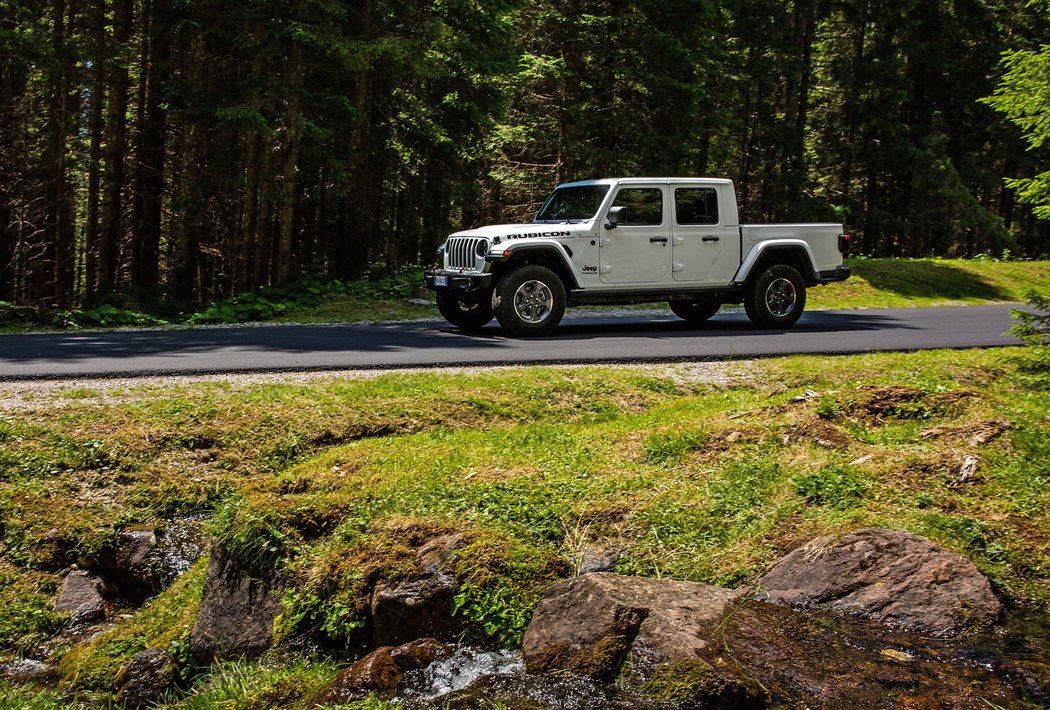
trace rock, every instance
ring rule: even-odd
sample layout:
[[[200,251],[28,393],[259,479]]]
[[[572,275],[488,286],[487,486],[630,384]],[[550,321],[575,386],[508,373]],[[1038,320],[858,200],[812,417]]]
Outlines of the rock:
[[[450,557],[453,553],[464,545],[466,541],[463,535],[455,533],[436,536],[429,539],[420,546],[417,551],[417,569],[420,574],[436,574],[446,572]]]
[[[432,638],[425,638],[416,640],[393,649],[390,654],[394,661],[404,670],[417,670],[425,668],[434,662],[452,656],[455,651],[455,645],[444,643]]]
[[[579,575],[597,572],[609,572],[614,571],[616,565],[622,556],[622,551],[614,549],[608,549],[589,545],[584,550],[580,564]]]
[[[112,568],[106,570],[108,577],[116,586],[120,596],[136,604],[161,591],[159,555],[159,541],[164,532],[152,527],[123,530],[117,534]]]
[[[119,689],[117,701],[127,707],[134,708],[142,707],[155,701],[175,681],[175,670],[171,654],[165,650],[154,648],[140,653],[121,669],[116,678],[116,684]]]
[[[464,630],[462,620],[452,616],[454,597],[459,592],[460,583],[446,571],[450,555],[463,544],[463,536],[452,534],[431,538],[417,549],[417,572],[408,579],[392,584],[380,584],[374,589],[371,602],[371,610],[374,627],[374,642],[376,646],[386,645],[395,646],[422,638],[434,638],[444,641],[455,641]]]
[[[704,660],[730,678],[766,690],[772,707],[855,708],[947,708],[1018,707],[1020,699],[1009,679],[988,664],[961,661],[965,650],[907,632],[891,630],[876,622],[819,611],[800,613],[786,607],[750,600],[735,608],[719,628],[720,653]],[[920,699],[936,699],[936,705],[916,705]],[[887,698],[896,698],[896,704],[888,704]]]
[[[0,679],[15,684],[34,683],[43,684],[57,679],[57,669],[41,660],[27,659],[14,660],[0,664]]]
[[[455,647],[433,639],[421,639],[396,647],[384,646],[376,649],[343,671],[320,697],[316,705],[342,704],[362,699],[373,693],[384,700],[393,696],[407,671],[424,669],[436,660],[447,658],[453,654]]]
[[[732,606],[742,598],[743,593],[697,583],[623,576],[601,571],[559,582],[550,588],[538,606],[525,634],[523,651],[526,670],[531,673],[569,671],[597,679],[611,679],[630,654],[631,669],[645,677],[661,664],[696,657],[714,644],[716,626]]]
[[[102,620],[105,616],[105,600],[102,593],[105,588],[104,582],[98,577],[84,570],[73,570],[66,577],[55,605],[56,611],[71,611],[74,623],[84,623]]]
[[[997,618],[1003,609],[987,580],[970,561],[921,537],[907,532],[879,529],[864,529],[845,535],[818,538],[788,554],[757,582],[770,601],[798,609],[824,605],[841,612],[874,619],[886,624],[939,636],[951,636],[976,620]]]
[[[274,618],[282,612],[281,597],[284,588],[275,572],[261,578],[241,564],[230,558],[221,546],[216,546],[210,559],[198,616],[190,635],[189,645],[194,657],[204,664],[223,659],[240,656],[256,657],[271,646],[272,642]]]
[[[342,704],[362,699],[374,692],[380,699],[388,699],[393,696],[406,671],[395,662],[391,653],[392,647],[384,646],[376,649],[352,665],[338,676],[315,704],[323,706]]]
[[[459,589],[459,582],[447,574],[441,573],[392,585],[378,585],[373,593],[371,607],[376,644],[387,645],[401,644],[423,637],[431,637],[446,641],[454,641],[462,631],[462,621],[452,616],[454,598]]]

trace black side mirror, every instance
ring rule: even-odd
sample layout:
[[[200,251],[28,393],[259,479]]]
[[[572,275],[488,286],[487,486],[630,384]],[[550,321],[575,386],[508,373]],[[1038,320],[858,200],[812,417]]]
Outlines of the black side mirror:
[[[615,229],[619,224],[622,216],[627,208],[624,206],[615,206],[610,208],[607,214],[607,221],[604,225],[606,229]]]

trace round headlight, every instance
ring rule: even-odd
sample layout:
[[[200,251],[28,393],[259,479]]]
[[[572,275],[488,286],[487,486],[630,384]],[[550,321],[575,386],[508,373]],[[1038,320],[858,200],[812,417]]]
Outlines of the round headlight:
[[[488,254],[489,250],[489,246],[487,241],[482,240],[477,243],[475,250],[477,257],[484,257]]]

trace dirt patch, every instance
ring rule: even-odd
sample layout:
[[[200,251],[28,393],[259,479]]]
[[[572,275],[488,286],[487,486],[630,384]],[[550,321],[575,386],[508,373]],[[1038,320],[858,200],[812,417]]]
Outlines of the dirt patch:
[[[844,432],[838,427],[828,422],[818,420],[796,424],[789,427],[784,436],[785,443],[796,441],[804,441],[811,442],[825,448],[845,448],[854,443],[854,439]]]
[[[942,439],[954,441],[965,441],[972,449],[986,444],[996,439],[1010,428],[1010,423],[1002,420],[986,420],[970,424],[951,427],[934,427],[923,430],[920,435],[922,439]]]
[[[966,400],[979,397],[977,393],[967,390],[956,390],[938,393],[928,394],[917,388],[898,385],[869,385],[858,388],[857,393],[844,407],[844,413],[851,417],[869,421],[877,424],[892,419],[922,419],[955,413],[960,409],[960,403]]]

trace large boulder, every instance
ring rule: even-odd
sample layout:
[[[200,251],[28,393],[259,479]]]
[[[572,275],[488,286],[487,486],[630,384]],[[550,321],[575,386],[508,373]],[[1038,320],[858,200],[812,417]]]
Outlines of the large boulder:
[[[281,599],[283,586],[276,572],[260,573],[247,567],[229,556],[222,546],[216,546],[210,558],[201,602],[196,622],[191,632],[189,642],[191,652],[201,663],[241,656],[256,657],[272,645],[274,620],[282,611]]]
[[[864,529],[844,535],[818,538],[791,552],[757,582],[768,601],[798,609],[825,605],[837,611],[873,619],[889,625],[938,636],[951,636],[976,620],[996,618],[1003,609],[986,578],[964,557],[934,544],[925,538],[906,532],[882,529]]]
[[[593,573],[555,584],[540,604],[524,638],[524,661],[528,672],[553,674],[558,680],[581,674],[599,682],[613,680],[607,705],[595,701],[592,707],[673,708],[724,707],[761,709],[769,707],[860,708],[943,708],[974,709],[987,706],[1017,707],[1020,699],[1009,674],[989,663],[963,660],[973,655],[965,640],[938,640],[869,620],[825,610],[801,611],[748,598],[746,594],[700,584]],[[532,707],[550,708],[560,705],[539,703]]]
[[[629,656],[632,670],[649,675],[658,665],[700,656],[716,642],[715,629],[731,607],[742,599],[744,593],[697,583],[623,576],[611,573],[597,572],[559,582],[551,587],[537,608],[524,637],[524,662],[528,672],[570,671],[596,679],[611,679]]]

